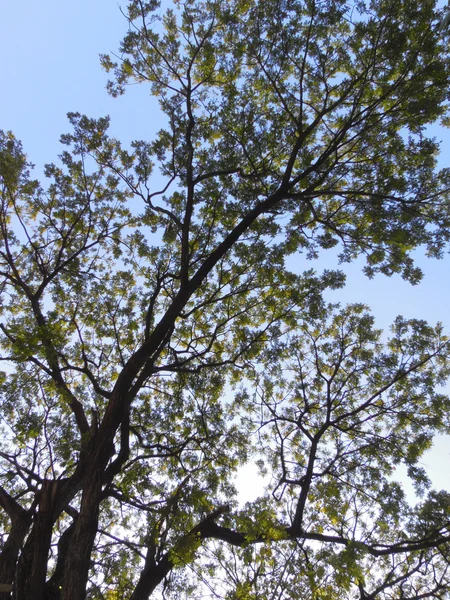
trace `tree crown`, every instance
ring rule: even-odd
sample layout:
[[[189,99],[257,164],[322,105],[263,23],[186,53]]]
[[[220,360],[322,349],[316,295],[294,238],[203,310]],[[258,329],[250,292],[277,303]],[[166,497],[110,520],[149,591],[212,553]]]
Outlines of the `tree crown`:
[[[3,439],[1,450],[0,501],[4,541],[0,558],[0,583],[14,588],[15,598],[144,599],[160,591],[174,598],[204,596],[214,588],[222,598],[406,598],[445,598],[449,590],[449,493],[434,491],[419,462],[437,432],[449,433],[449,400],[442,390],[449,376],[449,345],[441,327],[398,317],[387,340],[364,305],[327,305],[322,292],[345,283],[341,271],[313,272],[307,261],[334,247],[343,262],[366,256],[365,274],[400,274],[414,284],[422,278],[410,255],[419,245],[438,258],[446,250],[449,234],[449,171],[436,169],[438,143],[427,135],[427,125],[440,119],[447,124],[450,68],[447,45],[437,27],[440,17],[434,2],[380,1],[348,3],[337,1],[186,0],[162,11],[158,2],[129,1],[126,15],[129,26],[117,59],[102,55],[103,66],[112,73],[110,94],[123,94],[130,83],[147,83],[160,104],[162,127],[153,141],[134,141],[128,150],[108,134],[109,119],[69,114],[72,131],[61,138],[65,148],[58,163],[46,166],[47,186],[33,180],[22,146],[9,132],[0,135],[0,264],[2,303],[1,358],[8,365],[0,380]],[[239,508],[232,475],[252,454],[267,477],[267,491],[255,501]],[[397,464],[405,465],[419,497],[412,507],[394,473]]]

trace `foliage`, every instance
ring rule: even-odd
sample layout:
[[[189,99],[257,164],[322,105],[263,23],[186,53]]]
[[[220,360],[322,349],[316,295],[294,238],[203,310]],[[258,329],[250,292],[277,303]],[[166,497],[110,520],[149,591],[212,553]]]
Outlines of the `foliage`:
[[[1,377],[0,521],[2,529],[0,583],[14,586],[14,598],[78,600],[209,597],[245,600],[260,598],[446,598],[450,590],[450,493],[433,489],[419,461],[437,432],[449,433],[450,400],[442,391],[450,373],[449,344],[441,327],[398,317],[387,340],[364,305],[327,306],[322,292],[345,284],[342,272],[309,270],[307,260],[335,247],[343,262],[365,255],[367,276],[400,274],[414,284],[422,278],[410,255],[420,245],[437,258],[446,250],[450,232],[450,171],[435,169],[439,145],[427,136],[427,125],[439,119],[447,123],[450,74],[448,46],[437,26],[440,16],[433,1],[385,0],[346,2],[339,0],[175,0],[172,7],[162,10],[157,1],[127,3],[128,30],[117,58],[102,56],[103,66],[114,75],[108,91],[122,95],[129,83],[147,83],[158,100],[164,125],[153,141],[135,141],[128,150],[108,135],[108,119],[69,114],[72,131],[61,138],[65,148],[57,163],[46,166],[47,185],[34,181],[21,144],[8,132],[0,136],[1,346],[5,367]],[[237,505],[234,475],[253,456],[267,477],[267,492],[242,508]],[[417,505],[411,505],[396,477],[396,466],[404,464],[417,492]]]

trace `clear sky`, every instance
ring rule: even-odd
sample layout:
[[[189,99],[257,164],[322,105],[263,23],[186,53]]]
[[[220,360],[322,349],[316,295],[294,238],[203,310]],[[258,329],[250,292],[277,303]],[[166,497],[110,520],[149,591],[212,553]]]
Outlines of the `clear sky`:
[[[61,0],[20,0],[0,0],[0,129],[11,130],[23,143],[30,160],[35,164],[38,178],[44,164],[55,160],[61,149],[58,142],[60,134],[70,131],[65,113],[76,110],[91,117],[111,115],[113,134],[126,143],[134,139],[149,139],[162,124],[156,103],[145,86],[134,86],[120,99],[110,99],[105,90],[107,76],[100,68],[98,54],[115,52],[126,30],[126,22],[120,11],[120,5],[110,0],[78,0],[72,3]],[[380,327],[387,329],[397,314],[425,319],[433,323],[440,320],[450,333],[450,256],[440,261],[426,259],[418,252],[418,263],[426,273],[423,282],[414,288],[399,277],[388,278],[381,276],[370,281],[362,275],[359,263],[345,268],[348,278],[345,290],[330,293],[329,300],[345,302],[364,302],[372,308]],[[423,460],[437,488],[450,487],[450,439],[441,438],[436,441],[435,449]],[[450,166],[450,136],[447,130],[435,126],[433,133],[442,143],[441,166]],[[319,263],[331,267],[336,266],[336,259],[331,254]]]

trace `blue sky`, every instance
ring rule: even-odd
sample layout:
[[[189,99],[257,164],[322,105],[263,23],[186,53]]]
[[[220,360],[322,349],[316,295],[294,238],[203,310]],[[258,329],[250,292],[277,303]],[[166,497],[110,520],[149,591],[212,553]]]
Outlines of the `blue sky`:
[[[40,168],[47,162],[52,162],[60,151],[58,141],[61,134],[69,130],[66,114],[72,110],[94,117],[112,115],[112,132],[126,142],[151,136],[159,127],[156,102],[150,100],[149,91],[142,86],[132,86],[126,96],[115,100],[108,96],[105,90],[107,76],[100,67],[99,54],[117,50],[127,26],[118,3],[108,0],[65,2],[58,0],[26,0],[19,2],[0,0],[0,71],[2,92],[0,96],[0,120],[2,129],[11,129],[22,142],[31,160]]]
[[[105,91],[107,76],[100,68],[99,53],[115,52],[126,30],[126,22],[120,11],[120,4],[109,0],[79,0],[75,2],[56,0],[20,0],[0,0],[0,78],[2,91],[0,95],[0,129],[12,130],[23,143],[30,160],[36,164],[36,177],[40,176],[44,164],[53,161],[61,150],[58,141],[61,134],[69,131],[66,112],[77,111],[92,117],[111,116],[113,134],[126,143],[134,139],[150,139],[162,122],[157,105],[144,86],[132,86],[125,96],[113,100]],[[418,251],[418,263],[426,273],[423,282],[414,288],[399,277],[388,278],[380,276],[370,281],[362,275],[359,263],[346,268],[348,282],[345,290],[329,294],[330,301],[364,302],[372,308],[380,327],[387,329],[397,314],[426,319],[432,323],[442,321],[450,333],[450,256],[440,261],[428,260]],[[450,441],[440,437],[434,449],[424,461],[437,487],[449,486]],[[443,140],[441,166],[450,166],[450,136],[447,130],[437,127],[432,129],[437,138]],[[336,266],[336,261],[330,254],[319,264],[331,267]]]

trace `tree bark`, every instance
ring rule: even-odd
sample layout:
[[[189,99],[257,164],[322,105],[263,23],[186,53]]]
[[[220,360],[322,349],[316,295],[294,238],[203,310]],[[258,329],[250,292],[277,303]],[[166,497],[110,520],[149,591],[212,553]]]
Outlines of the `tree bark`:
[[[31,521],[31,514],[27,511],[12,497],[2,488],[0,488],[0,505],[10,517],[11,521],[11,529],[0,555],[0,600],[5,600],[11,598],[9,587],[13,585],[15,576],[17,561],[25,539],[30,527]]]
[[[11,593],[7,589],[8,585],[13,585],[15,576],[17,561],[26,535],[29,529],[30,523],[30,519],[13,523],[12,527],[0,556],[0,587],[0,600],[6,600],[11,598]]]
[[[47,569],[48,556],[51,542],[53,525],[53,508],[59,481],[45,480],[39,493],[39,509],[35,516],[33,527],[21,554],[18,565],[14,595],[15,600],[44,600],[44,594]]]
[[[77,516],[68,528],[64,531],[59,540],[58,545],[57,561],[55,569],[51,577],[46,584],[44,596],[45,600],[60,600],[65,566],[67,560],[68,552],[71,546],[72,537],[75,529]]]
[[[86,589],[91,558],[91,554],[98,528],[99,505],[101,498],[102,482],[101,473],[97,470],[88,472],[83,492],[80,512],[70,537],[70,551],[67,555],[64,566],[64,575],[62,583],[61,600],[84,600],[86,593]]]

